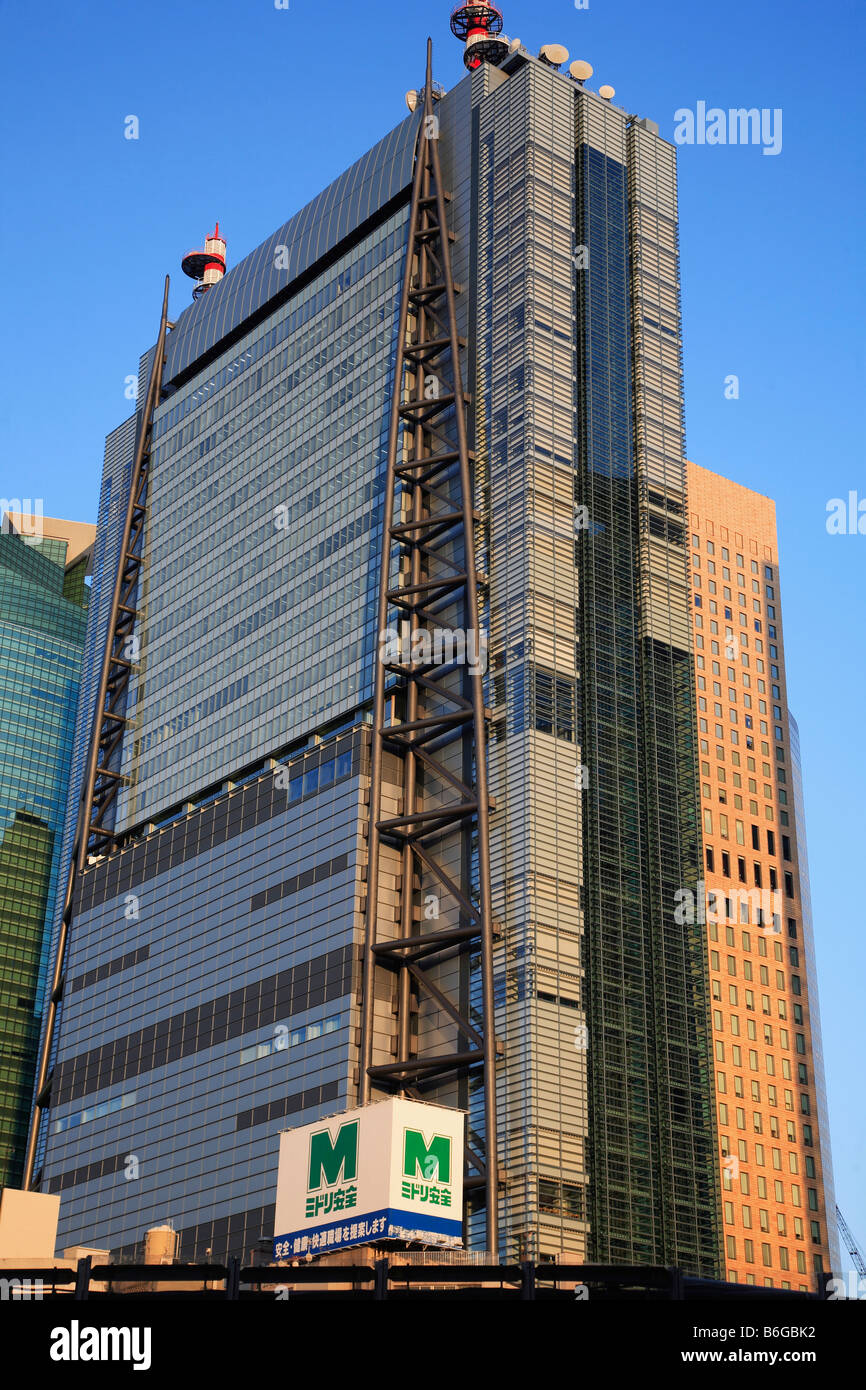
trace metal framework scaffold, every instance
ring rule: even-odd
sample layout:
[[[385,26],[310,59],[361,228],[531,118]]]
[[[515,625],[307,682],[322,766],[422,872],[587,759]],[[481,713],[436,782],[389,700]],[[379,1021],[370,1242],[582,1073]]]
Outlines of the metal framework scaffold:
[[[481,662],[455,661],[457,621],[463,620],[464,654],[471,638],[480,653],[479,577],[476,567],[472,465],[460,355],[466,344],[459,336],[447,217],[448,194],[443,186],[432,73],[432,42],[428,41],[423,113],[419,127],[398,332],[388,448],[378,612],[379,657],[376,668],[372,738],[359,1102],[371,1103],[373,1087],[415,1097],[437,1080],[474,1075],[482,1080],[484,1101],[483,1154],[479,1154],[470,1129],[468,1190],[484,1189],[487,1249],[498,1249],[498,1183],[493,982],[493,923],[491,901],[486,726],[491,712],[485,708]],[[396,1058],[374,1066],[375,981],[381,969],[396,974]],[[472,1012],[436,984],[436,967],[472,953],[480,965],[480,988]],[[424,998],[453,1024],[454,1050],[432,1051],[412,1033],[413,1008]],[[397,933],[380,931],[380,892],[384,856],[399,854]],[[424,877],[450,902],[444,927],[420,919],[418,886]],[[383,816],[383,768],[387,754],[395,755],[400,771],[401,814]],[[456,836],[460,843],[461,883],[450,869]],[[395,652],[384,638],[394,625],[404,635]],[[434,786],[438,794],[425,798],[425,788]]]

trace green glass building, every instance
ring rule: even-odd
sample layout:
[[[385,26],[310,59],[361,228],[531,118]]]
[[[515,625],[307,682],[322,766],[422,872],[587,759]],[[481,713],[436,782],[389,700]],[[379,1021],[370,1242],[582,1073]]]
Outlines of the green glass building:
[[[89,595],[86,581],[94,532],[92,527],[40,518],[39,535],[7,513],[0,534],[0,1186],[19,1186],[33,1089],[40,1024],[37,1004],[47,956],[46,924],[51,922],[61,874],[60,854]]]

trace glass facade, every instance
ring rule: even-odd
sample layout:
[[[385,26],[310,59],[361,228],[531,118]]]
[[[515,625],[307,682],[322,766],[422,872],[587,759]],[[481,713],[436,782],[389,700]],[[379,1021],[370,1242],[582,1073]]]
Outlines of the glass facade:
[[[394,301],[404,259],[405,209],[390,217],[258,328],[162,403],[155,419],[140,640],[140,666],[128,702],[136,733],[123,752],[124,788],[117,826],[140,823],[371,696],[373,641],[371,609],[381,517],[381,490],[394,338]]]
[[[60,886],[60,853],[89,594],[85,579],[89,558],[86,552],[67,566],[67,541],[46,535],[41,541],[26,539],[4,525],[0,538],[0,862],[0,1185],[20,1185],[36,1065],[39,1028],[39,1002],[44,984],[47,936]]]
[[[687,572],[683,530],[684,478],[674,152],[649,127],[536,64],[516,58],[478,104],[478,468],[489,538],[491,703],[502,715],[492,727],[491,789],[508,812],[493,821],[494,890],[505,933],[497,1025],[507,1047],[499,1098],[502,1159],[510,1175],[504,1198],[507,1258],[569,1254],[598,1261],[668,1263],[711,1276],[720,1269],[705,966],[702,939],[674,922],[675,893],[699,867]]]
[[[157,833],[135,839],[83,876],[67,973],[66,1004],[56,1069],[43,1187],[61,1193],[60,1242],[88,1229],[94,1243],[133,1254],[147,1227],[168,1218],[180,1233],[182,1258],[250,1251],[268,1230],[261,1211],[272,1206],[279,1131],[349,1105],[350,1049],[357,1023],[356,922],[360,899],[359,798],[366,753],[361,729],[285,761],[285,778],[267,771],[166,823]]]
[[[181,1228],[181,1253],[245,1254],[268,1229],[280,1129],[353,1104],[357,1093],[357,952],[363,929],[368,708],[372,690],[384,467],[415,123],[407,121],[181,316],[167,343],[166,393],[156,412],[140,617],[117,825],[122,848],[83,876],[63,1014],[43,1183],[64,1194],[62,1236],[132,1250],[148,1225],[168,1218]],[[686,547],[674,152],[651,128],[520,52],[469,76],[439,102],[441,155],[447,188],[474,453],[482,625],[488,628],[493,908],[502,930],[495,951],[496,1032],[504,1045],[496,1079],[506,1256],[677,1264],[706,1275],[719,1272],[718,1204],[703,938],[673,922],[676,888],[695,879],[700,866]],[[464,1078],[426,1096],[465,1107],[479,1130],[483,1094]],[[376,1058],[391,1057],[392,996],[386,987],[376,1001]],[[477,961],[465,959],[446,984],[470,1011],[478,986]],[[446,1036],[440,1009],[420,1010],[416,1028],[423,1042]],[[341,772],[324,751],[341,740],[352,745],[352,774]],[[386,803],[398,815],[400,778],[386,767]],[[382,918],[395,914],[396,876],[383,888]],[[481,1214],[469,1219],[469,1241],[486,1246]],[[292,764],[277,796],[271,762]],[[471,861],[453,867],[470,884]]]
[[[490,702],[498,716],[491,727],[490,790],[507,812],[493,816],[491,849],[494,914],[504,925],[503,949],[497,951],[496,1026],[506,1051],[497,1093],[501,1160],[510,1175],[503,1197],[503,1252],[508,1259],[549,1257],[564,1249],[583,1259],[588,1237],[588,1098],[580,787],[575,773],[581,759],[576,725],[578,576],[575,561],[575,293],[573,260],[574,88],[533,63],[495,85],[479,109],[478,238],[478,457],[489,548],[486,566],[490,574]]]

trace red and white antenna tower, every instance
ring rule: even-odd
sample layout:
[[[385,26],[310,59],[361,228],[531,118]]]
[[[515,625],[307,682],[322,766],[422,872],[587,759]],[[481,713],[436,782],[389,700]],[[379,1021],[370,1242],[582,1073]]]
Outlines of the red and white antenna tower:
[[[498,5],[491,3],[472,2],[458,5],[452,12],[450,23],[451,30],[457,38],[465,42],[464,65],[471,71],[480,67],[483,62],[498,64],[509,54],[509,41],[502,36],[503,17]]]
[[[206,238],[204,249],[189,251],[182,260],[182,270],[191,278],[198,282],[193,291],[193,298],[196,300],[222,279],[226,271],[226,242],[220,235],[218,221],[213,232]]]

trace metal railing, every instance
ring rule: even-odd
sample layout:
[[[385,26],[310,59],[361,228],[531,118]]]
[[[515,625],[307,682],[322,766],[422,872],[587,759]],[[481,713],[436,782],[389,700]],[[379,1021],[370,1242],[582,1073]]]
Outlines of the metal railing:
[[[432,1252],[424,1252],[430,1263],[418,1262],[416,1252],[399,1252],[364,1264],[308,1263],[297,1265],[247,1266],[234,1256],[224,1264],[93,1264],[90,1256],[79,1259],[76,1267],[0,1269],[3,1300],[36,1301],[63,1299],[102,1301],[129,1297],[165,1300],[270,1301],[277,1299],[371,1300],[408,1299],[538,1301],[684,1301],[731,1298],[770,1301],[815,1301],[827,1295],[701,1279],[684,1274],[680,1269],[663,1267],[582,1265],[524,1262],[512,1265],[451,1262]],[[471,1258],[480,1252],[455,1252]]]

